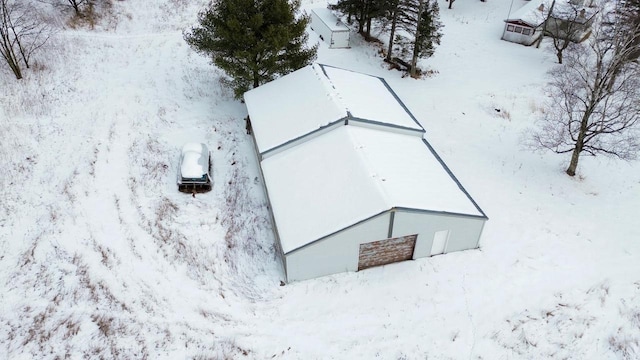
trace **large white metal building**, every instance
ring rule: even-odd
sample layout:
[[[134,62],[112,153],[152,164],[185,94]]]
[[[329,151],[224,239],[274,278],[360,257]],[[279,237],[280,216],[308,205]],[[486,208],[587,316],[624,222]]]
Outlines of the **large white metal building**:
[[[480,236],[487,217],[424,138],[424,130],[384,80],[380,78],[324,65],[314,64],[245,93],[245,100],[252,125],[255,146],[270,207],[275,234],[285,269],[287,281],[302,280],[345,271],[356,271],[375,266],[478,247]]]

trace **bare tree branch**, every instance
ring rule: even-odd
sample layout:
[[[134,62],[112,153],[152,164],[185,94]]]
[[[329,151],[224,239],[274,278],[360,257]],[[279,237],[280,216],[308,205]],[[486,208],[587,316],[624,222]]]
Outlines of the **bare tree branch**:
[[[54,6],[58,6],[71,7],[74,11],[77,16],[81,15],[82,13],[81,9],[83,4],[87,3],[87,0],[38,0],[41,2],[49,4]]]
[[[32,7],[22,2],[14,0],[0,0],[0,53],[18,80],[22,78],[22,66],[29,68],[32,55],[44,45],[50,37],[52,33],[51,28],[38,16],[38,12]]]
[[[640,149],[640,67],[636,61],[629,61],[629,54],[639,51],[638,44],[634,39],[639,29],[620,26],[621,18],[604,14],[605,21],[595,26],[593,35],[586,44],[571,44],[566,48],[563,65],[557,66],[549,71],[550,80],[549,84],[550,96],[545,108],[544,114],[539,121],[539,127],[532,136],[532,142],[535,147],[548,149],[557,153],[573,153],[566,173],[571,176],[575,175],[579,158],[582,153],[593,155],[602,154],[627,160],[634,159]]]

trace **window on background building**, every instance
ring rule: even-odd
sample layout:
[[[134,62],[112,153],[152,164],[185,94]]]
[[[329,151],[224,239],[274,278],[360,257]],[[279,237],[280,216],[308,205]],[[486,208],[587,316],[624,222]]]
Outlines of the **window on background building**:
[[[518,25],[515,29],[515,32],[518,33],[522,33],[523,28],[522,27],[518,27]]]
[[[514,26],[512,25],[508,25],[507,27],[507,31],[513,32],[514,30]]]
[[[523,35],[531,35],[531,29],[524,28],[522,32]]]

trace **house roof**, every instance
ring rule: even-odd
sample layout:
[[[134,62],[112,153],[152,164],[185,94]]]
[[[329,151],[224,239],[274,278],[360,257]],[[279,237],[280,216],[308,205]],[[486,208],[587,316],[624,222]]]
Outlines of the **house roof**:
[[[310,10],[317,15],[322,21],[325,24],[333,31],[340,31],[338,32],[346,31],[346,32],[350,31],[348,27],[337,18],[330,9],[326,8],[315,8]]]
[[[461,214],[486,218],[444,165],[421,137],[358,126],[342,126],[264,159],[261,164],[280,240],[285,254],[370,217],[393,208],[407,208],[444,213]]]
[[[423,133],[424,130],[388,86],[386,82],[381,78],[323,65],[316,64],[301,69],[245,93],[244,98],[247,105],[258,150],[262,154],[335,123],[349,120],[373,123]]]
[[[553,11],[552,17],[559,19],[568,20],[583,24],[589,21],[598,12],[598,8],[593,6],[586,6],[582,3],[576,4],[572,4],[570,1],[565,0],[561,1],[556,1]]]
[[[574,4],[567,0],[556,0],[554,5],[552,0],[531,0],[517,10],[510,14],[506,22],[515,23],[523,23],[534,28],[544,23],[544,22],[553,3],[553,17],[560,19],[575,21],[581,23],[585,23],[597,13],[597,8],[586,6],[582,3]],[[586,3],[591,3],[591,0]],[[582,13],[584,17],[580,16]],[[543,6],[542,10],[539,9]]]
[[[543,23],[545,19],[545,13],[539,10],[540,6],[544,4],[544,9],[548,9],[550,1],[546,0],[531,0],[524,5],[520,8],[512,12],[509,16],[505,21],[508,22],[520,22],[530,26],[534,28],[537,27]]]

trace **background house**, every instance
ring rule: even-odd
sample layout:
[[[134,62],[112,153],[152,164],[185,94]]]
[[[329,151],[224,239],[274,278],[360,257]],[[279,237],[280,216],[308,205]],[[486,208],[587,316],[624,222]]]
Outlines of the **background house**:
[[[511,13],[505,23],[502,39],[508,41],[532,46],[542,35],[563,38],[569,37],[572,41],[579,42],[589,37],[591,27],[597,11],[592,0],[531,0],[515,11]]]
[[[510,14],[505,21],[505,27],[503,33],[502,39],[508,41],[518,43],[525,45],[532,45],[542,34],[542,28],[545,17],[544,13],[546,0],[531,0],[520,8]]]
[[[553,10],[546,22],[545,35],[561,38],[567,38],[574,42],[580,42],[586,39],[590,35],[593,22],[597,13],[597,8],[593,6],[593,2],[581,0],[557,0],[554,5]]]
[[[339,272],[360,270],[374,266],[461,250],[476,248],[487,217],[465,190],[434,150],[423,138],[424,130],[383,79],[323,65],[314,65],[302,69],[246,93],[245,100],[253,126],[254,138],[277,239],[288,281],[306,279]]]

